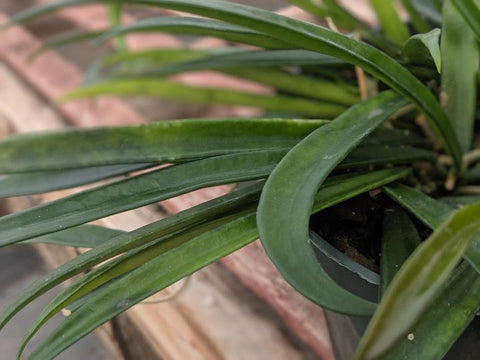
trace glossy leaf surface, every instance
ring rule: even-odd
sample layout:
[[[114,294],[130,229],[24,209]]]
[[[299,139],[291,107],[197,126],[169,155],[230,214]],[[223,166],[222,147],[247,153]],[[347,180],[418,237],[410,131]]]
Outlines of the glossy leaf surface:
[[[457,167],[460,167],[461,150],[450,125],[438,102],[428,88],[397,62],[380,51],[366,44],[358,42],[348,37],[316,25],[289,18],[260,9],[239,4],[215,0],[207,0],[200,2],[193,0],[129,0],[124,2],[128,4],[141,4],[161,7],[188,12],[216,19],[257,31],[308,50],[316,51],[328,55],[333,56],[361,67],[409,99],[425,112],[432,121],[432,125],[440,135],[448,152],[453,156]],[[91,3],[91,0],[64,0],[56,3],[28,10],[12,18],[12,22],[22,21],[63,7]]]
[[[8,175],[0,179],[0,197],[6,197],[36,194],[52,191],[70,188],[91,183],[105,179],[152,167],[155,164],[133,164],[129,165],[114,165],[93,167],[70,170],[26,173]]]
[[[402,267],[394,278],[377,309],[357,350],[356,359],[376,359],[393,346],[400,337],[406,334],[437,296],[460,260],[470,242],[480,231],[480,204],[469,206],[459,210],[443,224],[425,241],[420,245]]]
[[[161,163],[191,160],[212,156],[259,150],[289,149],[311,132],[328,122],[319,120],[242,119],[240,120],[189,120],[157,122],[143,125],[111,128],[97,128],[85,130],[61,131],[45,133],[35,133],[11,137],[0,142],[0,172],[30,172],[36,170],[54,170],[102,165],[147,162],[156,162]],[[34,153],[30,152],[31,148],[39,149]]]
[[[464,152],[470,150],[473,139],[473,135],[477,104],[476,103],[477,82],[476,75],[479,69],[479,49],[475,35],[453,4],[451,0],[445,0],[443,10],[443,17],[441,47],[441,52],[443,68],[441,76],[442,86],[441,100],[447,115],[454,129],[460,144]]]
[[[420,66],[430,65],[433,62],[439,74],[442,68],[440,46],[440,39],[441,29],[434,29],[429,32],[424,34],[417,34],[410,37],[404,46],[403,51],[404,54],[410,62]]]
[[[324,131],[315,131],[293,148],[280,162],[268,179],[260,200],[257,218],[261,241],[268,255],[286,280],[307,298],[322,305],[321,299],[325,296],[325,289],[315,280],[321,268],[316,259],[308,240],[308,222],[315,194],[327,176],[362,140],[394,112],[405,105],[405,101],[391,92],[385,92],[376,97],[354,106],[341,116],[323,127]],[[371,306],[350,308],[349,304],[336,301],[339,311],[349,312],[354,311],[359,315],[367,315],[373,310]]]

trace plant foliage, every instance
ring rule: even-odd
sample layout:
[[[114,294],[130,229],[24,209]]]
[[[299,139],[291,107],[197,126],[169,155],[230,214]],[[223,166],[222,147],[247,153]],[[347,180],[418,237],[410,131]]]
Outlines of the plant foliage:
[[[305,297],[326,308],[349,315],[372,317],[355,355],[357,359],[441,359],[480,310],[480,193],[478,116],[480,0],[403,1],[369,1],[380,25],[373,28],[336,1],[289,0],[318,18],[319,25],[233,2],[217,0],[62,0],[16,14],[4,28],[67,7],[96,3],[107,5],[112,26],[101,31],[67,34],[49,41],[33,55],[40,55],[42,50],[93,39],[94,45],[113,38],[116,50],[93,64],[87,73],[85,85],[61,98],[65,101],[108,94],[172,99],[190,103],[242,105],[262,109],[264,116],[246,119],[179,120],[148,123],[140,126],[79,129],[14,136],[0,141],[0,194],[5,197],[35,194],[105,181],[79,193],[0,218],[0,247],[35,242],[92,248],[36,281],[0,314],[0,330],[24,307],[50,289],[79,274],[83,274],[57,296],[34,321],[19,349],[19,358],[30,339],[54,315],[68,306],[73,312],[29,355],[30,359],[50,359],[105,322],[167,286],[261,237],[265,250],[284,278]],[[321,218],[331,209],[348,206],[361,195],[378,204],[381,221],[366,218],[363,227],[379,229],[379,247],[371,256],[378,264],[377,275],[338,251],[328,231],[312,243],[308,230],[312,213]],[[254,184],[127,233],[87,224],[91,221],[207,187],[247,181]],[[224,48],[199,50],[155,48],[139,52],[130,51],[123,38],[139,32],[159,32],[215,37],[225,40]],[[198,70],[210,70],[270,87],[271,95],[180,84],[168,76]],[[361,278],[379,278],[378,304],[353,293],[331,277],[318,260],[318,250]],[[196,16],[151,17],[125,26],[121,22],[121,14],[133,5],[179,10]],[[362,239],[357,249],[374,248],[375,239]],[[402,5],[410,20],[405,22],[395,10]],[[117,175],[133,174],[128,179],[118,180]]]

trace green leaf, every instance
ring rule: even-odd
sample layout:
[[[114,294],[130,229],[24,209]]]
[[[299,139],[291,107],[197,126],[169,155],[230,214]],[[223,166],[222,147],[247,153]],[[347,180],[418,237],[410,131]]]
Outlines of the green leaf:
[[[452,0],[452,3],[461,14],[470,26],[474,32],[478,40],[480,40],[480,2],[477,0]]]
[[[470,150],[472,144],[476,109],[477,105],[476,101],[477,83],[476,75],[479,68],[479,48],[474,33],[454,6],[451,0],[444,1],[441,47],[443,69],[441,74],[442,88],[441,99],[447,115],[453,127],[463,152]]]
[[[385,193],[395,201],[404,207],[408,210],[427,226],[431,229],[436,229],[449,218],[454,210],[452,207],[442,202],[438,201],[419,191],[404,185],[397,183],[384,186]]]
[[[26,339],[33,335],[37,328],[62,307],[67,306],[87,292],[105,285],[113,277],[119,276],[129,270],[132,265],[136,266],[145,262],[145,256],[152,258],[156,255],[154,250],[158,245],[160,252],[178,245],[178,237],[168,237],[150,244],[138,251],[134,251],[131,255],[118,258],[99,268],[92,271],[72,286],[66,289],[56,297],[41,314]],[[328,179],[321,191],[317,194],[314,209],[318,211],[363,192],[406,175],[409,170],[401,169],[386,169],[362,174],[344,175]],[[337,287],[327,275],[321,273],[318,279],[325,287],[335,291],[336,295],[340,297],[343,295],[342,291],[338,292]],[[138,239],[147,234],[142,228],[122,236],[123,239],[134,237]],[[154,233],[151,229],[148,233],[149,239],[154,239]],[[163,240],[169,244],[162,245]],[[188,230],[186,236],[190,237]],[[149,225],[144,228],[153,227]],[[201,230],[194,230],[201,233]],[[184,236],[183,232],[180,237]]]
[[[455,209],[446,202],[430,198],[429,196],[419,191],[403,185],[397,184],[392,184],[384,187],[385,193],[398,203],[407,209],[428,227],[432,229],[438,228],[441,224],[445,222]],[[465,257],[476,270],[480,273],[480,236],[473,240],[465,253]]]
[[[283,91],[293,95],[299,95],[318,100],[331,102],[344,105],[352,105],[359,101],[360,97],[348,89],[341,85],[333,82],[306,76],[291,74],[287,72],[273,69],[264,69],[242,68],[244,69],[224,70],[225,73],[238,77],[251,80],[274,87],[275,89]]]
[[[176,61],[189,60],[182,63],[177,63],[166,66],[151,72],[150,75],[162,75],[187,71],[210,69],[218,70],[223,69],[254,67],[295,66],[334,66],[345,65],[344,62],[335,58],[311,51],[305,50],[250,50],[236,49],[238,51],[208,55],[207,53],[190,50],[163,49],[140,52],[121,54],[115,54],[108,56],[104,59],[104,64],[112,64],[123,62],[128,65],[133,61],[144,60],[154,65],[163,65],[167,61],[172,63],[171,59]]]
[[[220,38],[229,41],[242,43],[257,46],[264,48],[292,48],[291,44],[273,38],[260,33],[237,26],[222,22],[202,18],[188,17],[154,17],[140,20],[130,24],[115,27],[108,31],[103,35],[99,37],[99,41],[103,41],[112,37],[116,37],[120,35],[126,35],[131,33],[146,32],[152,32],[156,33],[161,32],[188,34],[198,36],[211,36]]]
[[[412,5],[422,17],[431,22],[439,26],[442,22],[442,15],[432,0],[410,0]]]
[[[439,74],[441,71],[441,63],[440,40],[441,29],[434,29],[427,33],[414,35],[408,39],[403,48],[403,52],[408,61],[416,65],[423,66],[434,63]]]
[[[480,307],[480,276],[473,268],[466,263],[462,263],[448,280],[439,296],[431,304],[421,316],[419,320],[408,332],[413,335],[413,340],[404,337],[387,353],[381,357],[385,360],[397,360],[412,359],[433,360],[442,359],[456,340],[463,332],[474,318]]]
[[[402,5],[408,13],[409,14],[412,25],[414,26],[418,33],[427,33],[431,28],[430,26],[425,20],[422,16],[413,5],[411,0],[401,0]]]
[[[176,233],[214,219],[257,200],[263,183],[253,185],[196,206],[166,218],[159,220],[128,233],[122,234],[107,241],[82,254],[57,268],[34,283],[26,290],[8,307],[4,309],[0,317],[0,329],[19,311],[30,302],[50,289],[71,277],[91,268],[110,258],[141,245],[150,242],[167,235]],[[61,235],[65,230],[56,234]]]
[[[452,127],[434,96],[427,87],[393,59],[371,46],[356,41],[348,37],[316,25],[289,18],[260,9],[239,4],[215,0],[207,0],[200,2],[193,0],[127,0],[123,3],[149,5],[193,13],[245,27],[306,49],[333,56],[361,67],[409,99],[428,115],[433,127],[440,135],[448,152],[452,155],[458,168],[461,164],[461,149],[453,132]],[[22,21],[62,7],[90,3],[90,0],[64,0],[59,2],[34,9],[28,10],[12,18],[10,23]]]
[[[414,252],[405,263],[394,278],[377,309],[357,349],[356,359],[372,359],[377,358],[391,348],[400,337],[406,334],[437,296],[460,260],[470,242],[480,231],[480,204],[466,207],[458,211],[443,224],[425,241]]]
[[[168,235],[129,252],[99,267],[94,269],[84,276],[78,281],[55,297],[44,309],[30,328],[23,340],[19,350],[18,357],[20,357],[26,345],[41,326],[58,312],[68,305],[81,298],[90,294],[100,287],[135,269],[151,260],[161,256],[167,252],[182,245],[200,235],[204,235],[222,226],[244,217],[255,213],[255,203],[243,210],[239,209],[234,213],[219,218],[173,235]]]
[[[392,92],[384,92],[376,97],[353,107],[336,119],[324,127],[323,131],[315,131],[293,148],[279,163],[268,179],[260,200],[257,218],[260,235],[265,250],[285,279],[301,293],[321,306],[325,306],[325,300],[330,294],[317,280],[318,273],[322,270],[316,259],[308,240],[308,222],[314,199],[314,195],[330,172],[370,133],[394,112],[407,103]],[[360,315],[370,315],[374,305],[367,302],[362,306],[347,301],[343,302],[332,299],[335,306],[332,310]]]
[[[93,248],[111,239],[116,236],[120,235],[122,231],[117,230],[94,225],[82,225],[73,228],[58,232],[38,237],[22,242],[23,243],[41,243],[75,247],[89,248]]]
[[[480,202],[480,195],[460,195],[456,196],[441,197],[439,200],[446,203],[451,206],[456,208],[460,208],[466,205],[469,205],[474,204]]]
[[[258,236],[255,221],[255,211],[236,220],[200,235],[183,244],[177,246],[148,262],[104,288],[87,299],[84,304],[68,317],[52,333],[49,337],[32,352],[29,359],[46,359],[54,357],[67,347],[106,321],[156,292],[211,263],[229,254],[255,240]]]
[[[402,146],[376,145],[378,146],[361,146],[354,150],[342,163],[338,165],[338,169],[345,169],[353,167],[366,167],[374,165],[395,164],[410,164],[419,161],[435,161],[436,157],[436,154],[428,150]]]
[[[313,117],[332,118],[342,113],[346,108],[340,105],[323,102],[319,102],[296,97],[276,95],[272,96],[224,89],[216,89],[208,87],[191,86],[159,79],[145,78],[137,78],[135,79],[122,79],[106,81],[75,90],[62,97],[62,101],[107,94],[140,96],[138,95],[157,97],[178,100],[183,102],[213,104],[223,104],[259,107],[266,110],[291,112]]]
[[[108,5],[108,15],[110,22],[111,27],[121,26],[122,22],[122,11],[123,7],[121,3],[112,3]],[[124,37],[120,36],[115,36],[114,43],[116,51],[126,51],[127,48]]]
[[[0,246],[5,246],[34,237],[65,229],[114,214],[122,212],[173,197],[205,187],[263,178],[267,176],[284,155],[285,151],[264,151],[220,156],[183,164],[172,166],[140,175],[134,177],[81,192],[49,203],[43,204],[9,215],[0,218]]]
[[[143,125],[111,128],[98,128],[83,130],[71,130],[42,133],[35,133],[11,137],[0,142],[0,173],[21,172],[29,172],[37,170],[54,170],[115,164],[150,162],[164,163],[185,161],[212,156],[259,150],[289,149],[311,132],[328,122],[319,120],[252,119],[233,120],[188,120],[155,122]],[[30,152],[33,147],[37,152]]]
[[[380,263],[380,295],[383,296],[392,280],[400,268],[410,255],[420,244],[420,238],[414,225],[406,214],[399,207],[391,207],[385,210],[383,226],[382,245]]]
[[[480,274],[472,267],[463,263],[449,279],[445,287],[437,298],[421,316],[419,320],[407,331],[415,336],[413,340],[404,337],[386,354],[381,357],[387,360],[411,358],[432,359],[439,359],[443,357],[450,347],[467,326],[480,306],[478,294],[480,290]],[[439,227],[449,215],[453,213],[454,208],[449,208],[440,201],[435,201],[419,191],[397,184],[392,184],[383,188],[385,192],[395,200],[408,209],[427,225],[434,229]],[[471,259],[480,251],[474,251],[478,246],[478,237],[467,248],[467,256]]]
[[[408,39],[410,34],[408,29],[404,22],[400,18],[394,6],[394,0],[370,0],[369,2],[374,9],[382,27],[385,34],[388,39],[397,44],[401,45]]]
[[[26,195],[37,194],[58,190],[70,188],[125,174],[154,166],[154,164],[145,164],[115,165],[91,167],[71,170],[59,171],[36,172],[8,175],[0,179],[0,197],[6,197]]]

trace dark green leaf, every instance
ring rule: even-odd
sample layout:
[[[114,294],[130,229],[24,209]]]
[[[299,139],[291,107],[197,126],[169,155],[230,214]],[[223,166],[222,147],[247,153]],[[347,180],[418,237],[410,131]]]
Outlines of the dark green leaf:
[[[434,29],[427,33],[414,35],[408,39],[403,48],[403,52],[408,61],[416,65],[423,66],[434,63],[439,74],[441,70],[440,36],[441,30],[439,29]]]
[[[456,269],[435,301],[422,314],[419,320],[408,332],[413,335],[413,340],[403,337],[388,353],[383,355],[382,360],[397,360],[412,359],[433,360],[442,359],[453,344],[473,319],[480,308],[480,275],[465,262]]]
[[[129,173],[135,171],[145,169],[155,164],[132,164],[130,165],[114,165],[93,167],[70,170],[26,173],[8,175],[0,179],[0,197],[6,197],[36,194],[52,191],[70,188]]]
[[[60,266],[33,284],[25,291],[8,307],[2,313],[0,317],[0,329],[4,327],[8,320],[32,300],[69,278],[86,270],[112,257],[141,245],[170,234],[176,233],[226,214],[233,210],[258,200],[259,194],[263,184],[259,183],[243,189],[204,203],[166,218],[147,225],[132,232],[119,235],[103,243]]]
[[[477,0],[451,0],[457,9],[462,15],[475,33],[478,40],[480,40],[480,2]]]
[[[441,96],[442,104],[455,132],[463,152],[470,150],[472,143],[476,108],[477,74],[479,67],[479,51],[475,35],[463,18],[453,5],[451,0],[445,0],[444,4],[441,45],[442,64],[442,91]]]
[[[357,349],[356,359],[376,359],[391,348],[401,337],[407,333],[439,293],[460,260],[470,242],[480,231],[480,204],[469,206],[457,211],[426,240],[421,244],[407,260],[394,278],[377,309]]]
[[[202,18],[188,17],[163,17],[156,17],[140,20],[130,24],[116,27],[107,32],[98,39],[102,41],[109,38],[131,33],[144,32],[162,32],[188,34],[198,36],[211,36],[221,38],[228,41],[237,42],[257,46],[264,48],[291,48],[292,45],[254,31],[226,23]]]
[[[102,165],[147,162],[176,162],[196,159],[211,156],[262,150],[289,149],[312,131],[328,122],[320,120],[244,119],[239,120],[195,120],[165,121],[136,126],[52,132],[40,134],[36,133],[11,137],[0,142],[0,172],[30,172],[36,170],[54,170]],[[33,147],[37,152],[30,152]]]
[[[0,246],[5,246],[34,237],[65,229],[94,220],[163,200],[202,188],[212,186],[262,178],[267,176],[285,153],[284,151],[264,151],[220,156],[183,164],[172,166],[74,194],[64,198],[15,213],[0,218]]]
[[[306,49],[319,52],[336,57],[359,66],[390,86],[416,104],[432,121],[432,125],[441,136],[447,150],[453,157],[457,166],[461,166],[461,150],[451,126],[437,101],[428,88],[397,62],[380,51],[366,44],[358,42],[348,37],[316,25],[289,18],[260,9],[239,4],[215,0],[207,0],[200,2],[193,0],[125,0],[124,3],[149,5],[193,13],[245,27]],[[64,0],[59,2],[24,12],[12,18],[11,22],[23,21],[36,16],[62,7],[90,3],[92,0]]]
[[[308,240],[308,225],[309,217],[314,201],[314,195],[330,172],[370,133],[394,112],[407,103],[392,92],[385,92],[350,109],[338,118],[323,127],[324,131],[315,131],[293,148],[282,160],[270,176],[262,193],[258,211],[258,225],[262,243],[268,255],[288,282],[304,295],[318,304],[337,311],[361,315],[369,315],[373,309],[373,304],[366,302],[362,305],[357,302],[341,301],[327,298],[333,295],[317,281],[318,273],[322,270],[316,259]],[[335,305],[328,304],[325,299],[329,300]]]
[[[385,210],[383,226],[382,245],[380,263],[380,274],[381,278],[380,285],[380,294],[382,298],[389,285],[396,274],[403,264],[420,243],[420,238],[414,225],[406,214],[399,207],[391,207]]]
[[[402,45],[408,38],[410,34],[408,29],[404,22],[400,18],[394,6],[394,1],[390,0],[370,0],[369,2],[374,9],[376,13],[384,32],[387,38],[398,45]]]
[[[161,253],[179,245],[178,242],[191,239],[190,230],[178,236],[168,236],[163,239],[151,243],[139,250],[115,260],[91,272],[76,283],[59,294],[40,316],[26,340],[35,332],[40,325],[63,306],[67,306],[91,289],[98,288],[95,292],[104,291],[101,287],[106,285],[112,278],[116,277],[145,262],[145,256],[151,258],[158,256],[157,251]],[[363,174],[345,175],[328,179],[321,191],[317,195],[313,210],[318,211],[356,195],[406,175],[409,170],[401,169],[388,169]],[[137,242],[148,234],[148,239],[154,239],[154,231],[151,224],[142,229],[138,229],[115,240],[123,243],[129,238],[136,238]],[[319,274],[318,280],[327,288],[334,292],[339,297],[343,296],[344,291],[338,290],[338,286],[323,272]],[[194,234],[201,233],[202,229],[194,228]],[[18,302],[14,305],[18,312]],[[149,240],[143,238],[143,243]],[[149,228],[148,232],[144,231]]]
[[[38,237],[22,242],[23,243],[44,243],[65,246],[88,248],[93,248],[121,234],[123,231],[116,230],[94,225],[82,225],[77,227],[54,233]]]

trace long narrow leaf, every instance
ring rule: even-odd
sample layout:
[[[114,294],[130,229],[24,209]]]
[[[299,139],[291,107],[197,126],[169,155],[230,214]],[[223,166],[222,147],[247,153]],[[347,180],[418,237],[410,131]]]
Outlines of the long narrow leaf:
[[[268,175],[285,153],[282,151],[267,151],[215,157],[165,168],[68,196],[64,198],[15,213],[0,218],[0,246],[5,246],[34,237],[65,229],[114,214],[136,208],[202,188],[212,186],[262,178]]]
[[[406,186],[399,184],[392,184],[384,187],[385,193],[408,210],[427,226],[432,229],[435,229],[442,225],[453,212],[455,208],[443,201],[436,200],[421,192]],[[464,256],[476,270],[480,273],[480,237],[476,237],[470,244]]]
[[[316,277],[321,268],[308,241],[308,225],[309,217],[314,201],[314,195],[327,176],[343,159],[351,151],[370,133],[394,112],[405,105],[405,101],[391,92],[384,92],[376,97],[353,107],[341,116],[323,127],[323,131],[315,131],[293,148],[282,160],[269,177],[261,196],[257,216],[260,235],[265,250],[285,279],[300,292],[308,298],[322,306],[326,290],[316,281]],[[370,315],[372,306],[350,308],[350,304],[337,301],[337,310],[343,312],[355,311],[359,315]]]
[[[333,56],[362,67],[376,77],[390,86],[409,99],[425,112],[432,121],[432,125],[441,136],[447,150],[453,157],[458,168],[461,164],[461,150],[459,144],[445,115],[435,98],[428,88],[394,60],[375,48],[319,26],[292,19],[260,9],[238,4],[216,0],[207,0],[200,2],[193,0],[128,0],[124,3],[150,5],[194,13],[252,29],[303,48]],[[27,20],[31,18],[63,7],[91,3],[91,0],[65,0],[34,9],[28,10],[12,18],[10,23]]]
[[[480,231],[480,204],[469,206],[457,211],[425,241],[418,248],[404,264],[390,285],[375,313],[361,341],[356,354],[356,359],[372,359],[377,358],[391,348],[399,338],[407,333],[435,298],[454,270],[471,241]]]
[[[105,242],[82,254],[59,267],[34,283],[26,290],[8,307],[2,313],[0,317],[0,329],[4,327],[8,320],[34,299],[65,280],[106,260],[121,253],[169,234],[173,234],[180,231],[184,231],[188,228],[216,218],[240,207],[258,200],[259,194],[263,184],[259,183],[207,202],[161,220],[149,224],[130,233],[126,233]]]
[[[442,68],[441,78],[442,82],[442,101],[447,115],[455,131],[461,147],[464,152],[470,150],[473,139],[474,125],[477,105],[476,100],[477,84],[476,75],[479,69],[480,56],[476,38],[473,32],[452,3],[452,0],[445,0],[443,10],[443,18],[441,44]]]
[[[60,171],[34,172],[8,175],[0,179],[0,197],[6,197],[36,194],[52,191],[70,188],[87,184],[136,171],[148,168],[154,166],[154,164],[145,164],[115,165],[92,167],[70,170]]]
[[[380,295],[383,296],[392,280],[403,264],[420,243],[420,238],[414,225],[405,213],[398,207],[388,208],[385,212],[383,226],[382,243],[380,267],[381,280],[380,285]]]
[[[314,211],[318,211],[339,202],[385,183],[392,181],[396,178],[407,175],[408,170],[402,169],[387,169],[366,174],[342,176],[329,180],[318,194],[314,206]],[[27,336],[26,340],[33,334],[38,326],[39,326],[58,310],[67,305],[86,292],[86,290],[101,286],[111,278],[105,275],[110,272],[114,276],[118,276],[129,269],[129,263],[123,263],[122,259],[120,258],[90,273],[74,285],[68,288],[61,293],[56,298],[45,310],[38,319],[35,326],[31,328],[32,332]],[[321,282],[324,287],[335,294],[337,300],[345,296],[345,291],[340,289],[324,272],[318,274],[317,280]],[[132,265],[143,263],[136,253],[133,253],[131,261],[133,261]],[[166,242],[179,242],[175,235],[172,239],[167,237]],[[149,248],[145,248],[146,256],[154,257],[149,252]],[[170,244],[165,249],[171,248],[175,245]],[[255,230],[255,238],[258,236]],[[162,248],[158,249],[163,253]],[[255,222],[250,225],[255,226]],[[158,246],[163,246],[160,242]]]
[[[228,224],[200,235],[190,241],[178,246],[145,264],[89,297],[84,304],[73,313],[38,347],[30,354],[30,359],[51,359],[74,342],[90,332],[101,324],[158,291],[188,275],[248,244],[257,238],[257,233],[254,212]]]
[[[480,2],[477,0],[452,0],[452,2],[468,23],[473,31],[475,32],[477,39],[480,39]]]
[[[186,17],[156,17],[140,20],[133,23],[113,28],[100,37],[98,41],[103,41],[107,39],[121,35],[140,32],[162,32],[186,34],[198,36],[212,36],[224,39],[224,40],[258,46],[264,48],[279,48],[283,49],[292,47],[292,45],[254,31],[226,23],[202,18]]]
[[[386,36],[388,38],[393,42],[401,46],[409,37],[409,31],[406,25],[400,18],[394,6],[394,0],[368,0],[374,9]]]
[[[240,209],[233,213],[194,227],[178,234],[169,235],[137,249],[131,251],[88,273],[79,281],[75,283],[56,297],[41,313],[24,338],[18,352],[18,357],[20,357],[27,343],[43,324],[63,308],[100,287],[152,260],[171,250],[180,246],[200,235],[204,234],[238,219],[255,213],[255,203],[246,209]]]
[[[176,162],[190,160],[212,156],[260,150],[289,149],[308,134],[328,122],[312,120],[307,121],[274,119],[242,119],[240,120],[189,120],[157,122],[138,126],[60,131],[40,134],[36,133],[11,137],[0,142],[0,173],[21,172],[30,172],[36,170],[54,170],[114,164],[121,164],[145,162]],[[32,152],[33,147],[36,151]]]
[[[94,225],[82,225],[70,229],[38,237],[22,242],[23,243],[37,243],[50,244],[73,247],[93,248],[121,234],[122,231]]]
[[[191,86],[159,79],[145,78],[136,78],[134,79],[122,79],[106,81],[75,90],[62,97],[62,101],[108,94],[158,97],[177,100],[184,102],[194,103],[239,105],[257,107],[267,110],[282,111],[296,113],[312,117],[325,118],[333,118],[347,109],[343,106],[326,102],[320,102],[297,97],[277,95],[266,95],[223,89],[216,89],[208,87]]]
[[[425,360],[435,360],[444,358],[450,348],[471,322],[480,308],[480,276],[477,271],[467,264],[463,262],[449,279],[441,293],[422,315],[419,320],[409,331],[413,338],[404,337],[386,354],[381,359],[388,360],[420,359]]]

